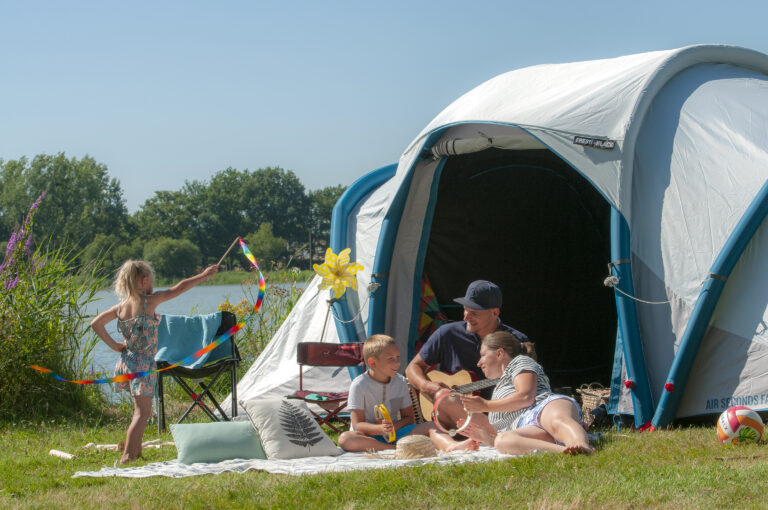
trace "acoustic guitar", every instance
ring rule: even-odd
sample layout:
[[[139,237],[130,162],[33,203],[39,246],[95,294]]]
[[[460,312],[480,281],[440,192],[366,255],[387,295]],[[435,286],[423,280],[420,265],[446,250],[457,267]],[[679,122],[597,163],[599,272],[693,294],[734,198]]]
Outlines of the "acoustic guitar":
[[[454,374],[448,374],[435,369],[426,373],[426,378],[433,382],[444,383],[458,393],[463,394],[471,393],[488,387],[495,386],[499,379],[486,379],[473,381],[473,374],[465,370],[460,371]],[[427,398],[423,394],[419,393],[419,402],[421,407],[422,415],[426,418],[432,416],[433,403]]]

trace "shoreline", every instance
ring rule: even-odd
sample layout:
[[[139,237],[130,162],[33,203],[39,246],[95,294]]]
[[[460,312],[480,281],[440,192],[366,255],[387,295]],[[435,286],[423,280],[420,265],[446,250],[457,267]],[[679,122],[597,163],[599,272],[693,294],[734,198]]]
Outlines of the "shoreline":
[[[241,270],[230,270],[217,273],[213,278],[199,284],[199,286],[243,285],[248,279],[257,284],[256,276],[253,272]],[[300,284],[304,283],[308,284],[314,276],[315,272],[311,270],[302,270],[296,273],[291,273],[285,270],[278,271],[262,271],[266,282],[275,284],[296,283]],[[162,288],[169,287],[177,283],[182,278],[157,278],[155,281],[155,287]],[[111,280],[109,285],[98,290],[109,290],[111,287]]]

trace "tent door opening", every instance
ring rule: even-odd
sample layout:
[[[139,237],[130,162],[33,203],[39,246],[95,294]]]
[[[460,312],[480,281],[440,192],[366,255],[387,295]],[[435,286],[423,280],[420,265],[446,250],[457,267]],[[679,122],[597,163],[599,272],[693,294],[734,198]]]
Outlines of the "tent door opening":
[[[610,205],[585,178],[549,150],[507,150],[492,148],[479,152],[448,157],[440,173],[423,266],[441,309],[452,320],[462,320],[463,309],[452,299],[464,295],[468,283],[479,278],[496,282],[503,291],[502,321],[528,335],[535,344],[539,360],[548,374],[553,388],[568,386],[578,388],[581,384],[597,381],[607,386],[610,382],[616,336],[617,318],[613,292],[603,285],[610,259]]]

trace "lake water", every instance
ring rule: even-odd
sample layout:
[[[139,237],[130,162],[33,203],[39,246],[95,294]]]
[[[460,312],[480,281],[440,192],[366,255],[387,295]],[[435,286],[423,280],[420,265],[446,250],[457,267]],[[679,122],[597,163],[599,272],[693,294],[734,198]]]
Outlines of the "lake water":
[[[197,286],[175,298],[163,303],[157,307],[157,314],[189,315],[187,316],[206,314],[215,312],[220,304],[227,301],[235,305],[243,299],[251,299],[249,293],[239,285],[220,285],[218,286]],[[119,354],[111,349],[103,342],[99,340],[94,349],[93,362],[89,368],[98,371],[113,373]],[[113,291],[105,290],[97,293],[97,301],[90,303],[86,310],[88,315],[94,316],[115,305],[118,300]],[[122,341],[122,337],[117,331],[117,321],[112,321],[107,326],[107,330],[115,341]]]

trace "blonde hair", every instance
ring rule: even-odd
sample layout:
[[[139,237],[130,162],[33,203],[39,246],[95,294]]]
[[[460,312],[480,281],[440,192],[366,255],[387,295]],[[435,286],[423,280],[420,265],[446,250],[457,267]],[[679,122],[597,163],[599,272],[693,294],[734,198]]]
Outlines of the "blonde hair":
[[[516,336],[506,331],[497,331],[488,335],[483,339],[482,344],[492,350],[503,349],[509,357],[513,359],[520,354],[526,355],[536,360],[536,354],[533,342],[520,342]]]
[[[141,278],[152,276],[153,272],[150,266],[147,262],[139,260],[126,260],[122,265],[116,274],[114,282],[114,290],[120,300],[124,301],[131,297],[136,297],[142,294],[138,287]]]
[[[366,363],[368,359],[372,357],[378,359],[379,357],[386,348],[392,345],[396,345],[395,339],[387,335],[381,334],[376,334],[365,340],[363,347],[363,358]]]

